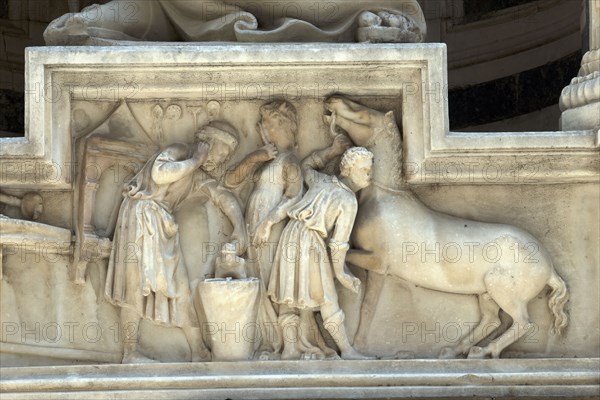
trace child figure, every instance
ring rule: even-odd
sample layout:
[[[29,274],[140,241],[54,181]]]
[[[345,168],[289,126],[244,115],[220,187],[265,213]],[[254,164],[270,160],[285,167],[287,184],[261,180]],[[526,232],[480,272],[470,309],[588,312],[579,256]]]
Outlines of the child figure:
[[[301,198],[303,186],[300,163],[294,152],[296,144],[297,120],[295,106],[281,99],[262,105],[260,111],[261,120],[257,126],[265,146],[245,158],[241,163],[226,174],[225,185],[231,188],[241,184],[246,176],[254,172],[254,186],[246,207],[245,218],[251,243],[248,249],[248,262],[249,276],[260,278],[262,287],[261,307],[258,320],[263,340],[259,348],[264,357],[269,353],[279,353],[282,346],[281,332],[277,322],[277,315],[271,302],[266,295],[265,283],[269,280],[272,264],[270,243],[277,243],[290,207]]]
[[[343,135],[338,135],[330,148],[314,153],[303,161],[302,165],[304,178],[309,188],[301,200],[290,208],[288,212],[290,219],[281,235],[267,292],[272,300],[280,305],[280,316],[300,313],[300,320],[312,318],[314,312],[320,311],[326,328],[339,348],[343,359],[361,359],[368,358],[355,350],[350,343],[344,324],[345,316],[339,305],[334,281],[334,277],[353,292],[358,293],[360,282],[346,267],[345,260],[348,244],[358,207],[355,193],[370,184],[373,155],[363,147],[353,147],[345,152],[340,163],[340,178],[323,174],[317,171],[346,149],[349,142]],[[286,341],[282,356],[285,359],[296,359],[302,357],[298,342]]]

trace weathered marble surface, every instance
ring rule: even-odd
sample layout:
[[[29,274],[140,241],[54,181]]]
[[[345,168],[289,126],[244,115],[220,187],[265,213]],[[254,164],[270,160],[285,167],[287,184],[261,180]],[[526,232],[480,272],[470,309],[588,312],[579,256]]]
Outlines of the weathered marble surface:
[[[551,398],[588,399],[597,397],[598,385],[597,360],[538,359],[534,360],[470,360],[324,361],[303,363],[284,361],[273,362],[215,363],[124,366],[120,365],[76,366],[39,368],[4,369],[0,387],[4,399],[44,399],[54,395],[67,399],[102,398],[133,399],[147,397],[162,399],[183,398],[282,399],[333,398],[337,399],[378,398],[454,399],[465,397],[479,399],[500,398],[529,399],[544,399]]]
[[[543,291],[528,304],[536,328],[507,349],[502,356],[520,360],[405,361],[338,362],[341,368],[362,378],[371,371],[405,367],[412,372],[429,367],[433,379],[460,364],[461,375],[497,369],[508,372],[539,368],[539,383],[534,390],[509,379],[506,384],[520,389],[522,395],[564,394],[552,383],[562,382],[582,396],[597,389],[599,347],[599,242],[600,195],[597,133],[592,130],[518,133],[457,133],[448,131],[446,94],[445,50],[443,45],[320,45],[179,46],[168,50],[164,47],[96,48],[82,47],[31,49],[28,54],[28,135],[21,139],[3,139],[1,151],[2,191],[18,196],[35,189],[44,198],[44,212],[35,223],[57,232],[62,247],[4,247],[1,291],[2,367],[110,363],[121,362],[123,345],[118,309],[106,300],[103,292],[110,245],[123,186],[162,144],[178,141],[193,143],[196,130],[214,120],[224,119],[238,130],[241,144],[226,166],[230,167],[264,145],[256,129],[261,105],[276,98],[287,98],[298,111],[297,153],[301,158],[332,143],[331,127],[323,121],[325,99],[340,93],[377,111],[392,112],[402,137],[400,169],[388,171],[391,177],[404,176],[400,183],[429,208],[476,221],[514,225],[531,233],[547,251],[571,293],[567,309],[570,321],[564,336],[552,336],[547,294]],[[381,358],[435,358],[443,347],[455,345],[460,334],[480,318],[475,296],[434,291],[386,276],[372,304],[372,322],[357,344],[357,350]],[[190,202],[175,213],[190,280],[202,280],[211,275],[222,244],[228,242],[233,228],[214,205]],[[192,358],[182,330],[141,322],[139,347],[158,361],[183,362]],[[364,270],[352,269],[362,283],[359,297],[339,286],[338,292],[350,337],[357,332],[367,279]],[[157,389],[166,390],[175,375],[194,376],[232,364],[209,363],[166,372]],[[18,396],[28,384],[22,380],[31,370],[15,369],[7,376],[2,372],[2,394]],[[412,392],[426,397],[430,380],[389,388],[389,397]],[[422,243],[402,241],[399,247],[415,246],[419,255],[426,258],[445,257],[443,253]],[[67,373],[88,374],[87,366],[48,370],[50,381]],[[321,375],[322,386],[347,382],[348,377]],[[302,371],[302,361],[280,362],[288,371]],[[137,370],[105,366],[107,376]],[[507,393],[508,388],[496,385],[476,393]],[[133,373],[142,376],[161,366],[146,366]],[[236,193],[242,205],[249,194],[246,188]],[[567,363],[583,375],[563,373]],[[92,376],[90,385],[113,384]],[[334,361],[323,361],[322,368],[337,368]],[[291,388],[287,397],[306,395]],[[461,243],[465,256],[474,245]],[[60,385],[39,390],[71,390]],[[164,114],[157,125],[157,104]],[[562,358],[558,360],[524,360],[528,358]],[[462,387],[450,395],[466,395]],[[229,335],[244,335],[240,329]],[[372,387],[364,395],[376,394]]]

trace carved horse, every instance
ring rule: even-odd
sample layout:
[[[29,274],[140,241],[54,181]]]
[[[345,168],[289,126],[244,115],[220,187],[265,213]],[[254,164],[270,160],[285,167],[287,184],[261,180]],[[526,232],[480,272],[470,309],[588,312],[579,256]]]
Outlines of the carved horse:
[[[345,130],[356,145],[367,147],[374,154],[373,185],[363,191],[352,237],[353,246],[357,249],[349,252],[345,261],[369,271],[359,327],[354,345],[362,346],[371,323],[385,275],[390,275],[429,289],[451,293],[477,295],[482,319],[475,328],[463,336],[455,347],[442,349],[439,357],[450,358],[466,353],[469,358],[499,357],[503,350],[527,332],[531,325],[527,307],[529,302],[548,285],[552,290],[549,299],[549,307],[554,317],[553,332],[559,335],[569,323],[564,308],[569,296],[564,282],[554,268],[549,254],[532,235],[513,226],[478,222],[447,215],[428,208],[410,190],[403,181],[401,165],[402,146],[400,133],[393,112],[381,113],[339,96],[333,96],[325,101],[325,108],[333,114],[324,116],[325,121]],[[500,308],[513,318],[512,325],[496,339],[483,348],[475,345],[492,333],[486,328],[493,324],[500,326],[499,314]],[[450,246],[474,246],[473,242],[483,245],[468,252],[455,249],[444,257],[424,256],[423,251]],[[528,247],[534,246],[539,250],[534,259],[527,259]]]

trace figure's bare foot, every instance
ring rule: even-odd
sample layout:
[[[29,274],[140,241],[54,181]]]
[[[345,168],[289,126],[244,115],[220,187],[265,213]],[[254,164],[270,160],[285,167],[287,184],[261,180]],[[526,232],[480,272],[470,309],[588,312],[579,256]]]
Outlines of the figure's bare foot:
[[[325,359],[325,357],[323,353],[306,352],[302,354],[301,359],[304,360],[321,360]]]
[[[136,351],[132,352],[124,355],[123,359],[122,360],[122,364],[132,364],[153,363],[158,363],[159,361],[149,358]]]
[[[297,360],[301,359],[302,355],[298,348],[296,344],[288,343],[286,343],[282,352],[281,356],[281,360]]]
[[[372,12],[368,11],[364,11],[359,15],[358,20],[358,26],[361,27],[380,26],[383,22],[381,17],[378,15]]]
[[[395,13],[390,11],[381,11],[376,14],[365,10],[358,18],[358,25],[357,38],[359,42],[384,43],[413,43],[422,42],[424,38],[423,33],[413,20],[404,15]]]
[[[413,23],[405,17],[401,15],[391,13],[387,11],[382,11],[377,14],[381,19],[382,23],[381,25],[394,28],[398,28],[406,30],[410,30],[410,27],[412,27]]]

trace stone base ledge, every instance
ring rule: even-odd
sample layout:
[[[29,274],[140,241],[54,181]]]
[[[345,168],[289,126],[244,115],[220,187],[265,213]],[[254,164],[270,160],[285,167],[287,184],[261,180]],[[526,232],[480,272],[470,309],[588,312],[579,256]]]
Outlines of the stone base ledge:
[[[600,391],[600,359],[501,359],[497,360],[403,360],[361,361],[269,361],[259,362],[114,365],[36,367],[3,368],[0,372],[0,396],[1,400],[62,398],[66,399],[131,399],[135,398],[176,399],[282,399],[407,398],[517,398],[542,399],[562,397],[573,398],[598,398]]]

